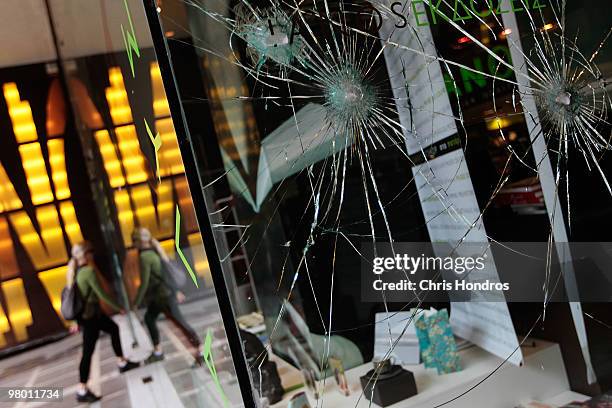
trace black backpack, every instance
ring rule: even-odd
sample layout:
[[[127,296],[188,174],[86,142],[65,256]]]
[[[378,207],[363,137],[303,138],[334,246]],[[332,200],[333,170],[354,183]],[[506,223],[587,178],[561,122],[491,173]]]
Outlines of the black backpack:
[[[75,281],[71,286],[67,286],[62,290],[61,297],[61,313],[65,320],[76,320],[80,316],[83,311],[84,307],[84,300],[75,280]]]

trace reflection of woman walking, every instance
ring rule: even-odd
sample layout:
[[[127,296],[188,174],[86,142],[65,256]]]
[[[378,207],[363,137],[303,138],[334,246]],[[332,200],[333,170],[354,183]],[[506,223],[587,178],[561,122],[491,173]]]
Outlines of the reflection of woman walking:
[[[169,273],[164,267],[164,262],[168,262],[168,258],[158,241],[154,239],[149,231],[145,228],[139,228],[133,232],[132,237],[134,244],[139,251],[141,283],[136,296],[134,307],[138,307],[142,302],[148,307],[144,317],[145,323],[149,331],[154,347],[153,352],[146,361],[150,363],[164,359],[160,343],[160,336],[156,321],[161,312],[180,329],[194,349],[193,351],[196,364],[201,365],[202,359],[200,347],[201,343],[196,331],[187,323],[177,304],[183,302],[185,298],[182,292],[177,289]]]
[[[87,384],[89,377],[92,356],[101,330],[109,334],[114,352],[118,359],[117,364],[120,372],[122,373],[139,366],[139,364],[127,360],[123,355],[119,334],[119,328],[115,322],[102,312],[99,301],[101,299],[116,311],[125,312],[101,287],[97,279],[91,246],[87,241],[72,247],[72,258],[68,264],[68,272],[67,276],[68,286],[72,285],[75,279],[84,303],[83,311],[77,319],[78,324],[83,336],[83,352],[79,368],[80,382],[77,392],[77,402],[93,402],[102,398],[94,394],[88,389]]]

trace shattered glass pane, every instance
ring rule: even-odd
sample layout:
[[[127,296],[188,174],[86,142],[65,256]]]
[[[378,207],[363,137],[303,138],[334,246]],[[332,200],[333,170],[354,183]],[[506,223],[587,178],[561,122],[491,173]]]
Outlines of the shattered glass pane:
[[[598,352],[610,326],[580,301],[580,269],[565,242],[605,241],[607,224],[589,231],[581,223],[594,208],[609,207],[612,190],[607,176],[611,129],[609,121],[610,23],[604,6],[564,0],[511,0],[327,1],[250,1],[176,0],[161,7],[180,8],[186,16],[182,23],[161,11],[162,23],[179,31],[169,41],[171,53],[180,55],[185,45],[201,60],[202,90],[192,88],[183,78],[184,66],[175,71],[194,144],[205,159],[204,188],[225,278],[253,292],[246,303],[239,289],[231,295],[237,315],[262,311],[266,351],[302,372],[311,403],[317,406],[367,406],[374,397],[373,388],[386,377],[378,365],[363,388],[357,379],[371,368],[371,359],[388,359],[402,343],[392,329],[391,316],[406,312],[399,333],[410,332],[426,308],[450,309],[449,325],[461,356],[465,340],[499,359],[479,381],[427,401],[427,390],[419,390],[422,406],[440,406],[477,397],[482,389],[498,387],[495,378],[508,366],[533,365],[533,353],[526,348],[535,336],[570,347],[562,335],[546,331],[563,319],[581,365],[573,367],[569,383],[589,386],[606,376]],[[364,301],[363,279],[376,257],[402,258],[404,242],[445,243],[433,247],[431,255],[438,258],[475,257],[487,264],[483,271],[470,270],[463,279],[469,283],[504,281],[508,274],[521,274],[500,261],[504,247],[520,259],[533,257],[528,250],[515,250],[505,243],[544,242],[537,278],[527,283],[541,290],[541,296],[523,304],[504,297],[462,300],[449,291],[447,298],[433,298],[418,285],[407,290],[401,302],[382,289],[375,301]],[[339,381],[338,358],[354,383],[346,400],[329,394],[330,384]],[[253,359],[254,389],[263,397],[262,359]],[[584,184],[599,192],[593,195],[606,204],[587,203]],[[408,288],[413,276],[406,264],[397,268]],[[606,329],[599,341],[592,340],[593,322]],[[565,303],[550,302],[559,289],[568,295]],[[431,280],[447,278],[439,271]],[[373,356],[384,344],[387,352]]]

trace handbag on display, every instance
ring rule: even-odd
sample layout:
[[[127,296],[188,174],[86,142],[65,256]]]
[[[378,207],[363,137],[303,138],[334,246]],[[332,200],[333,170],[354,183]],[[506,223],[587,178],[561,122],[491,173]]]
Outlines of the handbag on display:
[[[461,367],[460,358],[457,351],[457,346],[450,325],[448,313],[446,309],[439,310],[431,309],[422,312],[415,322],[416,332],[419,343],[421,358],[426,368],[436,368],[438,374],[445,374],[460,371]]]

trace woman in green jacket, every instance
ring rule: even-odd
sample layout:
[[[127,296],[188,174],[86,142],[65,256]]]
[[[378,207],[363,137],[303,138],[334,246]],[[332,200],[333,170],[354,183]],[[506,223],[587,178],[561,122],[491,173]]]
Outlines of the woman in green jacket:
[[[70,287],[75,280],[84,302],[84,308],[77,321],[79,327],[83,337],[83,351],[79,369],[80,384],[77,390],[77,402],[93,402],[102,398],[94,394],[88,389],[87,384],[89,377],[92,356],[101,330],[110,335],[113,349],[117,357],[117,362],[120,373],[122,373],[139,366],[139,364],[128,360],[124,357],[121,346],[118,325],[102,311],[99,301],[102,300],[116,311],[126,313],[102,288],[96,276],[96,267],[93,260],[93,251],[90,243],[84,242],[72,247],[72,258],[68,264],[68,283]]]
[[[171,277],[167,276],[167,272],[164,267],[164,263],[168,262],[168,258],[158,241],[153,238],[149,230],[145,228],[138,228],[131,234],[135,247],[139,249],[140,271],[140,285],[134,303],[135,308],[142,304],[146,304],[147,310],[144,317],[145,323],[148,329],[155,349],[145,362],[150,363],[164,359],[160,344],[160,335],[157,326],[157,318],[162,312],[185,335],[192,347],[196,365],[202,365],[203,361],[201,354],[201,342],[196,332],[187,322],[179,309],[178,304],[184,302],[185,296],[175,286]]]

